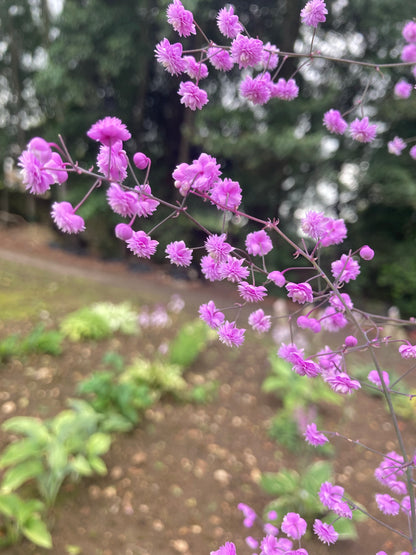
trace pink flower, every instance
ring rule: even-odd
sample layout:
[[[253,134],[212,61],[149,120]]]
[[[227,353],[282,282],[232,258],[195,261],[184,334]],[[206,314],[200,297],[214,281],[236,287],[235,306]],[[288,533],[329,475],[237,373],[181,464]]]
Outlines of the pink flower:
[[[263,538],[260,545],[261,553],[263,555],[273,555],[276,553],[284,553],[287,551],[281,551],[278,547],[278,541],[276,536],[269,534]],[[293,546],[291,541],[290,545],[289,549]]]
[[[259,544],[258,540],[257,540],[251,536],[247,536],[245,539],[245,541],[249,548],[252,549],[252,550],[257,548]]]
[[[117,238],[121,240],[126,241],[132,237],[133,231],[131,227],[127,224],[121,223],[116,225],[115,230],[115,234]]]
[[[222,546],[218,549],[218,550],[210,552],[210,555],[236,555],[236,550],[235,545],[231,542],[227,542]]]
[[[343,313],[338,311],[334,307],[330,306],[325,309],[323,316],[321,320],[322,327],[328,331],[332,332],[336,332],[345,327],[348,323],[348,322]]]
[[[184,241],[175,241],[168,244],[165,251],[170,262],[178,266],[182,266],[186,267],[189,266],[192,260],[192,249],[187,248]]]
[[[407,359],[416,358],[416,345],[411,345],[408,341],[407,343],[400,346],[398,350],[402,358]]]
[[[262,333],[266,332],[270,329],[271,325],[271,318],[269,315],[265,315],[263,309],[258,309],[250,314],[248,320],[249,325],[256,331]]]
[[[278,64],[278,57],[279,49],[272,43],[268,42],[264,44],[262,58],[262,65],[265,70],[272,70],[276,68]]]
[[[262,105],[266,103],[270,100],[271,96],[270,83],[270,76],[268,80],[265,76],[266,75],[260,75],[253,79],[250,75],[246,76],[240,85],[240,92],[243,98],[250,100],[253,104]]]
[[[303,283],[297,284],[290,282],[286,284],[286,288],[288,292],[288,297],[291,298],[294,302],[298,302],[299,304],[303,304],[306,302],[310,303],[313,302],[313,294],[311,286],[307,283]]]
[[[33,137],[27,145],[27,150],[33,154],[39,161],[42,165],[47,163],[51,159],[52,155],[52,151],[50,146],[47,141],[40,137]]]
[[[76,234],[85,230],[85,224],[83,219],[80,215],[75,214],[74,209],[69,202],[55,202],[52,206],[51,216],[58,228],[62,231],[69,234]]]
[[[276,270],[271,272],[267,275],[267,279],[271,280],[276,286],[281,287],[286,283],[286,278],[285,280],[284,274],[279,271]]]
[[[272,90],[272,96],[284,100],[290,101],[294,99],[298,96],[299,92],[299,88],[296,83],[294,79],[289,79],[287,82],[285,78],[280,78],[274,86]]]
[[[211,199],[218,209],[225,210],[231,210],[229,211],[237,210],[242,200],[242,191],[239,183],[228,178],[223,180],[219,179],[211,191]]]
[[[240,34],[233,41],[231,47],[231,57],[238,64],[240,69],[254,66],[261,61],[262,57],[263,45],[262,41],[258,39],[250,38]]]
[[[412,43],[416,42],[416,22],[414,21],[410,21],[405,24],[405,25],[402,31],[402,35],[406,41],[406,42],[411,43]]]
[[[323,445],[324,443],[328,442],[328,438],[321,432],[318,431],[315,423],[310,423],[312,424],[307,425],[306,430],[303,434],[309,444],[313,446]]]
[[[177,31],[180,36],[187,37],[192,34],[196,34],[195,26],[193,20],[193,15],[190,11],[185,9],[180,0],[173,0],[173,3],[169,4],[167,11],[167,19],[169,24],[171,24],[175,31]]]
[[[87,136],[92,139],[98,141],[107,146],[111,146],[116,141],[125,141],[131,138],[131,134],[121,120],[115,117],[106,117],[93,124],[87,133]]]
[[[184,56],[187,65],[186,72],[192,80],[193,79],[200,80],[206,78],[208,75],[208,68],[206,64],[201,62],[197,61],[194,56]]]
[[[368,245],[364,245],[360,250],[359,253],[360,257],[364,260],[368,261],[373,259],[374,257],[374,250],[369,247]]]
[[[356,380],[353,379],[344,372],[341,372],[335,375],[329,375],[325,377],[325,381],[330,385],[331,389],[340,394],[351,394],[353,390],[361,389],[360,383]]]
[[[43,163],[31,152],[25,149],[19,157],[18,165],[21,169],[21,175],[23,183],[28,191],[33,194],[42,194],[51,188],[49,187],[56,181],[52,173],[43,169]]]
[[[299,316],[297,319],[297,326],[303,329],[309,329],[315,333],[319,333],[321,330],[321,325],[317,319],[308,317],[306,316]]]
[[[281,525],[281,529],[284,533],[290,537],[295,540],[300,539],[304,535],[306,531],[307,525],[306,521],[298,514],[293,512],[288,512],[284,517]]]
[[[315,240],[320,239],[326,232],[326,226],[328,219],[322,212],[308,211],[305,215],[301,222],[301,228],[304,233]]]
[[[224,321],[225,317],[223,313],[217,309],[214,302],[211,299],[209,302],[200,306],[199,310],[200,318],[212,328],[217,329]]]
[[[359,142],[364,143],[368,143],[373,141],[376,135],[377,129],[377,124],[370,124],[368,116],[361,119],[357,118],[350,124],[350,133],[353,139]]]
[[[181,97],[180,103],[184,104],[187,107],[194,111],[198,108],[198,109],[202,109],[203,106],[208,103],[208,97],[207,92],[201,89],[191,81],[186,82],[181,82],[180,84],[178,93]]]
[[[222,280],[223,276],[221,272],[221,268],[220,263],[215,260],[210,256],[204,256],[201,260],[201,271],[205,278],[209,281],[213,281]]]
[[[360,273],[360,267],[358,263],[349,256],[343,254],[340,259],[331,263],[331,271],[334,278],[339,281],[347,283],[352,280],[355,280]]]
[[[256,512],[248,505],[244,503],[239,503],[237,507],[243,514],[244,515],[244,519],[243,523],[244,527],[248,528],[252,527],[257,517]]]
[[[62,184],[67,181],[68,177],[68,172],[66,171],[66,167],[61,158],[60,154],[56,152],[52,152],[51,158],[45,163],[44,167],[44,171],[48,172],[54,179],[54,183]]]
[[[406,99],[410,97],[412,89],[413,88],[411,84],[403,80],[401,80],[395,85],[394,90],[394,95],[399,98],[404,99]]]
[[[244,341],[244,337],[245,329],[240,329],[236,327],[234,322],[227,321],[219,327],[218,332],[219,340],[223,343],[230,347],[235,346],[240,346]]]
[[[327,21],[325,17],[328,13],[325,2],[322,0],[310,0],[300,12],[302,24],[303,23],[306,25],[311,26],[316,28],[319,23]]]
[[[128,191],[124,190],[121,186],[115,183],[111,183],[107,191],[107,200],[109,205],[114,212],[124,217],[131,217],[136,214],[137,210],[138,197],[136,193],[132,191]]]
[[[404,140],[396,135],[393,140],[388,142],[388,152],[397,156],[401,155],[402,151],[406,148],[406,144]]]
[[[239,21],[238,16],[234,15],[234,9],[231,5],[228,10],[224,7],[218,12],[217,19],[217,24],[219,29],[222,34],[228,38],[234,39],[243,29],[243,27]]]
[[[248,283],[248,282],[243,281],[239,283],[238,288],[240,296],[247,302],[257,302],[262,301],[265,296],[267,296],[267,289],[263,286],[256,286]]]
[[[321,372],[320,366],[316,363],[309,359],[305,359],[301,356],[293,354],[291,358],[291,361],[293,365],[292,370],[297,374],[301,376],[306,376],[312,378],[318,376]]]
[[[347,293],[340,293],[341,299],[334,293],[332,293],[329,298],[329,301],[330,305],[334,307],[337,311],[344,312],[346,307],[351,310],[353,307],[353,303],[350,297]]]
[[[220,71],[228,71],[232,69],[234,62],[228,50],[224,49],[220,47],[213,46],[208,49],[208,54],[209,60],[213,66],[215,68]]]
[[[228,255],[235,249],[230,244],[226,242],[226,233],[220,235],[214,234],[208,237],[205,242],[205,248],[212,258],[218,262],[226,262]]]
[[[247,278],[250,272],[248,268],[243,265],[245,261],[244,259],[240,259],[229,255],[226,262],[221,263],[220,268],[220,272],[222,277],[234,283],[239,282]]]
[[[373,370],[369,372],[368,377],[367,377],[369,381],[376,385],[377,387],[381,388],[382,386],[379,374],[377,370]],[[382,371],[382,374],[384,382],[387,388],[389,387],[389,375],[386,371]]]
[[[151,190],[150,185],[146,183],[147,184],[139,185],[135,186],[135,191],[137,191],[138,197],[137,195],[136,214],[140,217],[147,217],[153,214],[154,211],[156,210],[160,203],[156,200],[151,197]]]
[[[401,54],[401,58],[403,62],[407,62],[416,63],[416,43],[412,43],[403,47]]]
[[[264,230],[260,230],[255,232],[249,233],[246,238],[245,244],[247,249],[247,252],[252,255],[258,255],[263,256],[268,254],[272,250],[273,246],[272,242],[268,234]]]
[[[341,113],[337,110],[331,109],[324,114],[323,121],[324,125],[328,130],[329,132],[342,135],[346,130],[348,126],[347,122],[343,119]]]
[[[147,157],[144,153],[140,152],[136,152],[133,157],[133,162],[138,169],[143,170],[147,168],[150,162],[150,158]]]
[[[388,494],[376,494],[375,498],[380,511],[387,515],[397,515],[400,510],[400,504],[393,498]]]
[[[328,218],[325,226],[326,228],[325,233],[321,239],[321,246],[325,247],[336,244],[342,243],[347,236],[347,230],[343,219],[339,219],[335,220],[331,218]]]
[[[329,509],[332,510],[334,506],[340,503],[344,494],[344,489],[340,486],[333,485],[327,481],[321,484],[319,493],[319,497],[322,504]]]
[[[169,40],[165,38],[157,44],[155,49],[157,61],[172,75],[178,75],[186,70],[186,61],[182,57],[183,48],[181,43],[170,44]]]
[[[313,527],[314,533],[319,537],[320,541],[329,545],[335,543],[337,540],[339,535],[331,524],[323,523],[320,519],[315,519]]]
[[[194,160],[188,169],[188,179],[191,179],[190,187],[201,192],[208,192],[214,185],[218,181],[221,174],[220,167],[215,158],[203,152],[198,159]]]
[[[411,157],[411,158],[416,160],[416,145],[415,145],[413,146],[412,146],[409,153]]]
[[[99,153],[97,157],[97,165],[101,173],[109,179],[119,182],[122,182],[127,176],[128,159],[126,153],[122,148],[122,143],[120,140],[116,140],[111,146],[101,145]]]
[[[127,247],[135,254],[139,257],[148,258],[155,253],[158,241],[151,239],[144,231],[140,230],[132,234],[131,238],[127,240]]]
[[[344,343],[346,347],[355,347],[358,343],[357,337],[350,335],[345,338]]]

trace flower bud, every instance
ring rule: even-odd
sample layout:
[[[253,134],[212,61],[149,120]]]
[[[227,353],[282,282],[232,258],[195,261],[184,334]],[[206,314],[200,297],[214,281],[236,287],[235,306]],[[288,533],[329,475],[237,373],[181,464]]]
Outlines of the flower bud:
[[[131,238],[133,232],[130,226],[126,224],[122,223],[116,225],[115,230],[115,234],[117,238],[121,240],[126,241]]]
[[[150,161],[150,160],[144,153],[140,152],[136,152],[133,157],[133,162],[138,169],[143,170],[149,165]]]

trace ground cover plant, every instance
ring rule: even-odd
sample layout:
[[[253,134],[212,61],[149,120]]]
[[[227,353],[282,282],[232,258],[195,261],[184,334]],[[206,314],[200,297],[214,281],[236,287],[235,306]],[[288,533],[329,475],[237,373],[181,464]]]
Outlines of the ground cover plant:
[[[333,436],[377,455],[379,459],[374,471],[377,482],[374,511],[345,493],[344,487],[324,478],[316,492],[324,511],[336,513],[331,523],[315,518],[312,529],[319,542],[333,545],[340,537],[335,524],[360,513],[387,529],[396,539],[402,553],[416,553],[416,514],[413,473],[415,464],[412,436],[405,438],[394,399],[406,397],[411,402],[413,394],[397,390],[395,386],[415,369],[416,345],[407,339],[387,335],[383,330],[384,324],[415,326],[414,318],[408,321],[371,314],[357,308],[349,292],[349,283],[358,279],[362,264],[370,264],[375,254],[371,246],[362,243],[342,254],[340,248],[347,235],[347,227],[343,219],[311,208],[301,216],[299,236],[294,240],[282,230],[277,218],[261,219],[242,210],[243,192],[239,183],[228,177],[222,178],[221,166],[215,158],[204,152],[190,164],[182,162],[171,172],[179,200],[171,203],[152,194],[149,182],[151,161],[143,152],[137,152],[130,163],[122,145],[132,137],[126,126],[116,117],[108,116],[91,125],[86,136],[100,144],[95,170],[84,168],[73,160],[64,141],[50,143],[39,137],[32,138],[19,160],[25,185],[30,193],[43,194],[54,184],[66,182],[71,173],[92,178],[93,186],[75,207],[65,200],[52,205],[52,218],[61,231],[72,234],[83,232],[86,224],[77,211],[102,184],[107,184],[106,197],[112,211],[127,220],[116,225],[115,234],[138,257],[147,259],[154,255],[160,242],[154,238],[162,224],[173,229],[178,216],[189,219],[205,236],[203,243],[191,248],[179,237],[166,245],[165,252],[169,261],[177,266],[188,267],[199,249],[203,249],[199,270],[209,282],[227,280],[234,284],[238,302],[219,308],[212,299],[200,305],[200,318],[218,334],[219,341],[230,347],[242,346],[246,334],[244,309],[264,301],[271,289],[280,288],[299,309],[277,317],[288,321],[288,332],[276,355],[290,364],[292,371],[306,381],[321,381],[339,396],[355,395],[363,386],[379,388],[387,404],[395,437],[392,449],[382,451],[336,430],[320,431],[313,420],[307,423],[304,433],[306,441],[313,446],[325,445]],[[241,97],[256,106],[263,106],[273,99],[288,102],[295,100],[300,92],[294,76],[304,68],[309,69],[319,59],[362,67],[377,73],[393,67],[411,68],[416,62],[416,22],[403,22],[401,61],[383,63],[336,58],[314,51],[314,42],[328,12],[324,0],[310,0],[300,12],[301,23],[311,30],[309,52],[282,52],[275,46],[251,37],[230,6],[221,9],[217,16],[219,32],[232,43],[224,47],[207,38],[192,14],[177,0],[167,8],[168,21],[180,36],[186,38],[199,32],[205,42],[202,47],[184,54],[200,53],[200,59],[184,56],[182,42],[172,43],[166,37],[156,45],[156,56],[161,65],[174,76],[186,73],[190,79],[179,84],[180,102],[193,111],[202,109],[208,102],[208,93],[198,85],[208,70],[205,62],[209,61],[217,70],[226,71],[235,65],[243,72],[239,92]],[[251,550],[260,549],[262,555],[281,553],[307,555],[303,541],[308,529],[306,516],[285,507],[286,513],[275,515],[275,525],[267,522],[258,538],[247,536],[246,543]],[[352,143],[374,145],[381,125],[370,120],[371,110],[366,110],[368,83],[358,100],[351,98],[351,108],[344,114],[332,106],[323,115],[323,125],[330,134],[349,136]],[[187,208],[191,198],[205,201],[222,214],[223,227],[220,234],[207,229]],[[249,221],[254,230],[247,234],[243,245],[234,245],[228,232],[229,215]],[[302,347],[298,340],[300,329],[317,335],[324,331],[337,334],[338,340],[333,346],[311,343]],[[268,332],[272,323],[272,315],[259,308],[248,314],[247,325],[260,334]],[[397,356],[399,377],[393,382],[377,356],[382,346],[392,348]],[[278,269],[268,266],[267,257],[277,244],[288,249],[294,260],[289,266]],[[354,374],[353,354],[365,352],[373,368],[365,379]],[[147,231],[137,228],[140,217],[152,219],[160,206],[169,213]],[[395,136],[387,144],[389,154],[399,156],[407,146],[406,140]],[[289,57],[299,59],[299,66],[288,80],[278,75]],[[257,513],[246,504],[238,504],[244,515],[244,526],[251,528],[257,519]],[[237,549],[231,538],[211,554],[234,555]],[[402,99],[410,97],[413,85],[402,81],[393,90]],[[387,522],[382,516],[398,516],[399,524]],[[142,184],[134,168],[146,172]],[[410,157],[416,158],[416,146],[411,146]],[[152,379],[159,380],[161,374],[154,370]],[[143,380],[143,366],[140,362],[139,380]],[[178,374],[172,371],[178,385]]]

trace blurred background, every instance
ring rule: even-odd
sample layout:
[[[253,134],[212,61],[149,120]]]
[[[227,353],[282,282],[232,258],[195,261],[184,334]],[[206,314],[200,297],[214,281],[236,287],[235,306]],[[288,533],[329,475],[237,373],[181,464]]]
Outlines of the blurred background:
[[[209,77],[200,84],[209,93],[210,103],[198,114],[182,108],[177,92],[181,77],[171,77],[155,60],[154,47],[165,36],[173,43],[180,39],[166,22],[167,0],[1,0],[0,5],[0,210],[2,225],[9,225],[14,215],[50,226],[49,209],[55,199],[78,202],[90,184],[79,177],[39,199],[23,193],[16,165],[19,154],[34,134],[55,142],[61,133],[75,161],[93,165],[98,148],[85,135],[92,123],[108,115],[119,117],[133,134],[125,149],[131,154],[140,149],[152,159],[150,182],[153,192],[169,201],[177,196],[170,176],[177,163],[193,161],[203,150],[219,159],[224,176],[240,182],[244,195],[244,210],[260,218],[278,218],[286,233],[296,233],[300,218],[307,209],[323,210],[330,216],[345,218],[350,233],[347,242],[329,252],[332,257],[368,243],[377,253],[373,261],[362,266],[362,275],[357,285],[364,300],[398,306],[403,316],[416,315],[416,196],[415,163],[406,152],[399,158],[387,153],[387,142],[397,135],[405,139],[416,136],[416,92],[407,100],[395,99],[392,88],[401,77],[415,83],[409,67],[379,72],[346,64],[332,64],[320,59],[301,69],[296,77],[300,90],[299,98],[291,103],[275,100],[263,107],[249,105],[238,97],[239,71],[220,74],[212,69]],[[332,56],[376,62],[400,61],[403,25],[415,15],[410,3],[399,0],[328,0],[328,21],[319,27],[313,48]],[[252,36],[274,44],[283,51],[309,51],[311,31],[301,26],[299,16],[304,0],[263,0],[257,3],[243,0],[234,2],[236,12]],[[89,253],[105,258],[120,257],[122,245],[114,238],[113,229],[118,220],[107,209],[104,193],[93,195],[79,213],[88,220],[86,231],[78,238],[60,238],[58,242],[70,241]],[[367,87],[364,111],[379,127],[378,139],[370,145],[354,144],[348,137],[329,136],[322,124],[323,113],[332,107],[345,113],[359,100]],[[222,44],[215,18],[223,3],[218,0],[185,0],[184,6],[191,10],[208,37]],[[216,212],[194,204],[197,217],[213,231],[220,230],[221,220]],[[194,247],[202,240],[186,220],[175,220],[178,236]],[[252,230],[247,222],[232,220],[229,229],[238,243]],[[273,255],[277,270],[291,264],[291,254],[278,244]],[[165,244],[171,240],[171,226],[158,228],[161,262]],[[185,50],[203,46],[201,35],[184,40]],[[286,63],[280,76],[289,78],[299,63],[295,60]],[[154,223],[143,221],[143,229],[148,230]],[[362,116],[356,109],[347,119]]]

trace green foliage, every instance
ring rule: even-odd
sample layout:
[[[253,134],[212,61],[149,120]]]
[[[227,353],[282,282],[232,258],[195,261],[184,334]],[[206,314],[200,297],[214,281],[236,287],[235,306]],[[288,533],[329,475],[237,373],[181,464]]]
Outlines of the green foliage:
[[[309,522],[326,514],[326,510],[320,501],[317,494],[322,483],[331,480],[333,472],[333,468],[331,463],[327,461],[318,461],[305,468],[300,472],[293,469],[286,468],[277,473],[267,473],[262,475],[261,482],[262,488],[269,494],[277,498],[266,506],[265,512],[275,510],[281,515],[285,514],[290,511],[299,513]]]
[[[8,360],[18,355],[20,351],[19,338],[19,334],[14,334],[7,337],[0,342],[0,361],[3,362]]]
[[[198,404],[206,404],[212,402],[215,398],[217,394],[219,386],[220,385],[218,381],[209,381],[199,385],[194,386],[187,392],[183,396],[186,401]]]
[[[23,536],[36,545],[48,549],[52,548],[52,541],[51,536],[44,521],[40,518],[45,506],[39,499],[29,499],[25,500],[13,493],[0,493],[0,545],[10,545],[18,542]]]
[[[127,335],[133,335],[137,334],[139,330],[138,325],[138,316],[136,311],[134,311],[129,302],[125,302],[117,304],[109,302],[103,302],[99,303],[95,303],[91,308],[92,312],[102,317],[109,325],[112,332],[120,332]]]
[[[152,362],[137,356],[121,375],[121,383],[132,383],[138,385],[147,385],[158,397],[166,393],[178,394],[184,391],[187,386],[186,382],[182,376],[183,368],[178,365],[168,363],[162,360],[155,359]]]
[[[304,440],[300,435],[295,418],[295,411],[305,410],[312,405],[327,403],[338,406],[343,400],[341,396],[336,394],[320,379],[312,379],[296,374],[289,363],[278,357],[274,353],[269,356],[271,367],[271,374],[263,381],[262,389],[267,393],[273,393],[282,402],[282,406],[271,422],[270,433],[280,444],[292,450],[298,449],[300,440],[304,445]],[[333,451],[330,446],[325,445],[318,448],[322,454],[329,454]]]
[[[109,322],[101,315],[96,313],[89,307],[84,307],[66,316],[61,323],[60,330],[61,328],[62,333],[72,341],[79,341],[88,339],[97,340],[103,339],[110,336],[111,332],[111,328]]]
[[[63,334],[73,341],[78,341],[87,339],[98,340],[103,339],[118,331],[124,334],[138,334],[137,313],[132,310],[131,305],[127,302],[118,304],[114,304],[109,302],[101,302],[88,307],[84,307],[66,316],[61,323],[61,330]]]
[[[47,506],[52,506],[63,482],[68,477],[90,476],[95,473],[106,474],[106,466],[101,456],[107,452],[112,441],[109,435],[101,431],[100,425],[102,418],[88,403],[75,399],[71,403],[72,408],[61,412],[53,418],[44,422],[32,417],[15,417],[5,421],[1,427],[5,431],[23,437],[8,446],[0,456],[0,469],[6,469],[0,487],[2,493],[11,493],[30,481],[34,481],[41,496],[45,501]]]
[[[61,345],[63,337],[59,331],[55,330],[45,330],[43,325],[37,325],[34,329],[27,337],[22,340],[21,348],[24,353],[44,353],[56,356],[62,354],[62,345]]]
[[[120,382],[117,375],[110,371],[102,371],[100,372],[95,372],[88,378],[79,384],[78,391],[81,395],[86,395],[94,410],[103,415],[103,420],[101,425],[101,429],[106,432],[126,432],[133,428],[140,421],[140,414],[154,402],[154,397],[147,384],[137,384],[131,381]]]
[[[200,319],[196,319],[182,326],[178,333],[171,343],[169,349],[168,359],[170,364],[180,366],[187,369],[196,359],[200,353],[206,346],[208,342],[213,336],[209,327]]]

